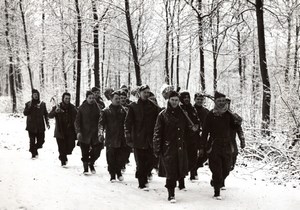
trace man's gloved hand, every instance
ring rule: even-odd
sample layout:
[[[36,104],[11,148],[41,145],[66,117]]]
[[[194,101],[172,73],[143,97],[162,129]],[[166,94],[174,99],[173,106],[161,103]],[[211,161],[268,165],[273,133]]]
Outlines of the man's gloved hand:
[[[47,124],[47,128],[50,129],[50,124]]]

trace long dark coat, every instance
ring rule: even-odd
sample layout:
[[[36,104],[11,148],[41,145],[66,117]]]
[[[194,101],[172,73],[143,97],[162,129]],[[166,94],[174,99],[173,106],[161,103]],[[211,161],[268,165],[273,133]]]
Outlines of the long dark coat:
[[[77,134],[80,133],[82,134],[82,139],[77,139],[80,143],[96,145],[101,143],[98,139],[98,123],[100,115],[100,111],[96,104],[95,103],[91,104],[87,103],[88,102],[83,102],[81,106],[79,108],[76,116],[75,125],[75,129]]]
[[[206,118],[209,112],[210,111],[206,108],[202,106],[199,106],[195,104],[194,107],[199,120],[200,120],[200,127],[203,128]]]
[[[159,169],[159,176],[169,179],[177,180],[185,176],[188,172],[188,164],[186,146],[186,136],[188,128],[188,124],[185,117],[179,107],[176,109],[169,107],[168,108],[160,112],[160,114],[158,115],[154,131],[153,143],[153,147],[155,155],[159,156],[160,160]]]
[[[75,146],[75,140],[77,139],[76,135],[74,122],[75,122],[77,111],[76,107],[72,104],[69,104],[69,106],[64,105],[66,104],[60,103],[59,106],[61,110],[58,114],[55,110],[56,110],[56,106],[54,106],[49,114],[49,118],[55,118],[55,124],[54,137],[58,139],[63,139],[67,144],[66,143],[67,146],[66,151],[67,149],[67,154],[71,154],[73,149]]]
[[[41,102],[37,104],[32,101],[30,101],[25,104],[24,115],[27,116],[26,126],[26,130],[33,133],[44,132],[45,130],[45,121],[48,126],[49,124],[48,113],[46,108],[46,104],[45,103],[41,101]],[[28,105],[31,103],[31,106]]]
[[[147,149],[153,147],[153,133],[156,120],[157,116],[159,112],[159,108],[149,101],[150,100],[143,101],[139,98],[138,102],[133,102],[129,105],[129,109],[126,117],[124,127],[125,125],[125,133],[130,134],[132,138],[126,140],[128,145],[135,148],[142,149]]]
[[[115,148],[119,148],[122,146],[126,146],[125,138],[124,133],[124,123],[126,115],[126,112],[123,106],[115,106],[111,105],[103,110],[100,115],[99,124],[99,129],[102,129],[106,131],[105,140],[105,146]]]

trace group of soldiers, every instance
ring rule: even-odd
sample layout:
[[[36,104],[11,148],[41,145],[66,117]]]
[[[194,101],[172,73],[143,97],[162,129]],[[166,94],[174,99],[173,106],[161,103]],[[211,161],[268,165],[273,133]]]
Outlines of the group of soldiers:
[[[102,149],[106,146],[106,156],[111,182],[124,180],[123,173],[129,160],[130,153],[133,151],[136,164],[136,177],[138,181],[138,187],[145,191],[149,190],[149,182],[152,178],[152,170],[157,169],[159,176],[167,178],[165,186],[168,190],[168,200],[172,203],[176,202],[175,197],[175,189],[178,181],[178,190],[185,190],[185,177],[189,174],[189,179],[193,181],[198,179],[197,170],[208,160],[209,167],[212,173],[212,178],[210,183],[214,188],[214,198],[221,200],[220,191],[225,185],[225,180],[234,166],[238,152],[236,138],[238,134],[241,148],[245,148],[245,140],[242,128],[242,118],[230,110],[230,101],[224,94],[217,92],[211,98],[215,104],[214,108],[210,111],[203,106],[206,95],[199,93],[194,94],[194,105],[192,105],[190,93],[186,91],[179,92],[170,87],[163,91],[163,95],[167,102],[167,108],[161,108],[158,104],[154,94],[150,91],[149,85],[141,85],[135,92],[137,100],[133,102],[129,100],[130,94],[129,89],[123,85],[119,90],[106,92],[105,96],[112,102],[107,108],[100,95],[99,89],[95,87],[86,92],[86,98],[79,108],[70,103],[71,95],[66,92],[62,95],[62,101],[56,104],[48,115],[45,103],[40,100],[39,92],[33,88],[31,101],[26,103],[24,113],[27,117],[27,129],[30,140],[30,151],[33,159],[38,158],[38,149],[42,148],[44,141],[45,125],[50,128],[48,117],[55,118],[55,130],[54,135],[57,141],[60,162],[64,168],[67,164],[67,155],[72,154],[76,141],[81,150],[84,174],[96,173],[94,165],[101,153]]]

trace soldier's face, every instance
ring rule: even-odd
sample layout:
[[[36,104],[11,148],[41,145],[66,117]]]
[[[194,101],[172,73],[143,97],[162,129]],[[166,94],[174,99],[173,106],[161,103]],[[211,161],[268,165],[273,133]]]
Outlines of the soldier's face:
[[[94,102],[94,96],[95,95],[92,94],[88,95],[88,97],[86,99],[89,104],[93,104]]]
[[[94,91],[96,92],[92,92],[94,93],[94,97],[97,98],[100,96],[100,91]]]
[[[113,98],[111,100],[113,105],[120,105],[120,96],[115,94],[114,96],[113,94]]]
[[[217,98],[215,101],[215,102],[217,106],[217,107],[222,108],[224,108],[226,104],[227,104],[226,99],[225,97],[220,97],[222,98]]]
[[[142,100],[147,100],[149,97],[150,93],[150,89],[146,89],[142,91],[140,91],[140,96]]]
[[[120,103],[121,105],[125,105],[126,103],[126,101],[127,97],[123,95],[121,95],[120,98]]]
[[[203,106],[204,102],[204,97],[196,97],[195,100],[195,104],[199,106]]]
[[[63,100],[63,101],[65,104],[69,104],[70,102],[71,97],[67,95],[66,95]]]
[[[179,97],[171,97],[169,100],[169,102],[172,108],[176,108],[179,104]]]
[[[190,102],[190,97],[187,95],[186,95],[183,100],[184,104],[189,104]]]
[[[34,98],[32,99],[38,100],[38,93],[33,93],[32,97]]]

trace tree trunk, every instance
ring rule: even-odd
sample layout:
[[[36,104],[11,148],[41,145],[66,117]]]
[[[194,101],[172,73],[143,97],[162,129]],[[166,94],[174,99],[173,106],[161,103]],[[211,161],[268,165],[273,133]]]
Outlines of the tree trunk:
[[[191,70],[192,56],[192,38],[190,35],[189,46],[189,62],[188,66],[187,79],[186,86],[186,90],[188,90],[189,84],[190,74]]]
[[[100,88],[100,83],[99,70],[100,72],[99,65],[99,28],[98,17],[96,5],[95,0],[92,0],[93,20],[94,19],[93,33],[94,39],[93,38],[94,50],[94,73],[95,87]]]
[[[293,79],[295,80],[297,75],[298,69],[298,64],[299,60],[298,59],[299,43],[300,27],[300,15],[297,15],[296,20],[295,38],[295,44],[294,61],[294,66],[293,64],[294,74]],[[300,73],[299,76],[300,78]]]
[[[102,48],[102,55],[101,70],[102,88],[102,93],[104,90],[104,64],[105,60],[106,46],[106,25],[104,25],[103,29],[103,33]]]
[[[174,44],[174,39],[173,28],[170,35],[171,35],[171,61],[170,66],[171,74],[170,72],[171,76],[170,74],[171,80],[171,85],[174,85],[174,58],[175,56],[174,47],[175,49]]]
[[[45,12],[44,3],[45,1],[43,0],[42,3],[42,53],[41,58],[40,71],[41,69],[40,76],[41,76],[40,81],[41,89],[44,90],[45,86],[45,75],[44,71],[45,72],[44,68],[45,56],[46,45],[45,44]]]
[[[21,62],[20,59],[19,50],[17,50],[16,53],[16,58],[17,62],[15,66],[16,83],[16,90],[20,92],[22,92],[23,87],[22,82],[22,74],[20,66],[21,65],[20,62]]]
[[[27,33],[25,17],[22,4],[22,0],[19,0],[19,3],[22,20],[24,33],[25,42],[26,52],[27,66],[29,74],[29,78],[31,87],[32,90],[34,88],[33,85],[32,72],[31,74],[30,59],[29,48],[28,37]]]
[[[65,62],[65,55],[66,55],[65,51],[65,47],[64,30],[64,14],[62,6],[60,11],[61,19],[61,26],[60,24],[61,30],[61,61],[63,77],[64,81],[64,86],[66,92],[68,88],[67,75],[66,67]]]
[[[77,54],[76,45],[75,43],[71,45],[73,45],[73,87],[76,86],[77,75],[76,72],[76,62]],[[74,34],[75,36],[76,31]]]
[[[241,47],[241,41],[240,32],[238,28],[237,30],[237,34],[238,50],[238,68],[240,80],[240,94],[244,93],[243,92],[243,67]]]
[[[12,99],[12,112],[15,113],[16,113],[17,102],[16,100],[15,81],[13,65],[13,54],[12,47],[10,42],[9,27],[9,15],[8,8],[9,6],[7,0],[5,0],[5,13],[6,25],[5,34],[7,46],[8,51],[9,63],[9,80],[10,92]]]
[[[87,50],[87,59],[88,73],[88,89],[91,89],[91,76],[92,72],[90,62],[90,52],[91,51]]]
[[[133,34],[131,21],[129,7],[129,0],[125,0],[125,13],[127,26],[128,32],[129,40],[131,47],[133,58],[135,70],[136,76],[136,85],[138,85],[138,86],[142,84],[140,69],[140,66],[138,58],[137,51]]]
[[[78,0],[75,0],[75,4],[77,16],[77,72],[76,89],[76,107],[79,107],[80,103],[80,94],[81,76],[81,41],[82,25],[80,13],[79,7],[79,3]]]
[[[287,46],[286,62],[285,71],[285,77],[284,75],[285,84],[288,85],[289,83],[289,78],[290,64],[290,60],[291,44],[291,32],[292,28],[291,23],[291,16],[289,16],[287,17],[288,29]]]
[[[264,135],[268,135],[270,134],[269,130],[270,118],[270,113],[271,93],[270,84],[267,66],[266,53],[265,44],[264,23],[263,8],[263,4],[262,0],[256,0],[256,6],[257,26],[258,38],[259,50],[259,54],[260,66],[261,76],[263,84],[263,90],[262,111],[262,125],[263,133]]]
[[[169,66],[169,32],[170,28],[169,21],[169,17],[168,6],[169,0],[165,0],[165,7],[166,23],[166,34],[165,51],[165,80],[166,84],[170,84]]]
[[[199,14],[202,14],[202,0],[198,0],[198,14],[200,15],[197,15],[198,27],[198,31],[199,45],[199,49],[200,67],[200,75],[201,89],[204,93],[206,89],[205,80],[205,69],[204,65],[205,63],[204,56],[204,52],[203,35],[203,20],[201,15]]]
[[[129,44],[128,55],[128,88],[131,87],[131,52],[130,54],[131,50],[130,52],[130,46]]]
[[[177,33],[176,37],[177,41],[177,46],[176,63],[176,79],[177,79],[176,83],[176,87],[180,87],[179,79],[180,61],[180,0],[178,2],[178,6],[177,23]]]
[[[212,42],[213,60],[213,86],[215,92],[217,89],[217,69],[218,51],[218,46],[219,28],[219,21],[220,23],[219,16],[219,9],[217,9],[216,14],[216,34],[214,35],[212,31],[213,29],[213,18],[212,16],[210,21],[211,32]],[[212,7],[213,9],[213,4]]]

